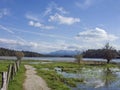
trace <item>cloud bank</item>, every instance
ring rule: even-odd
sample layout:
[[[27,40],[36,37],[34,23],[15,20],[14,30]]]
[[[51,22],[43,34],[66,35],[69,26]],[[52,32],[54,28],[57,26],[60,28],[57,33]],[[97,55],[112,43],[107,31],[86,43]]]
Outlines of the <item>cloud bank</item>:
[[[56,27],[52,26],[48,26],[40,23],[40,22],[31,21],[30,20],[28,24],[31,26],[36,27],[43,29],[54,29]]]
[[[83,31],[79,33],[76,37],[76,38],[86,42],[92,42],[99,41],[97,42],[102,41],[116,41],[114,40],[118,39],[118,37],[112,34],[107,33],[105,30],[97,27],[96,28],[91,30],[92,29],[84,31]]]
[[[71,25],[75,23],[80,22],[80,19],[79,18],[67,17],[61,15],[56,13],[55,15],[51,15],[49,19],[50,22],[59,22],[57,23],[62,24]]]

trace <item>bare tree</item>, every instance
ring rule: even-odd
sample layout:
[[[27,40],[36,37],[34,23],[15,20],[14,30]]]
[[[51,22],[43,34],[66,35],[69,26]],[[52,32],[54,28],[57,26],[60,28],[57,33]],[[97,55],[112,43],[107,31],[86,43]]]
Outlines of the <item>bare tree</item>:
[[[17,60],[21,60],[24,56],[24,53],[19,51],[15,52],[15,53]]]
[[[104,47],[103,50],[103,58],[107,60],[107,64],[108,63],[114,58],[116,58],[117,54],[115,49],[111,46],[110,46],[108,42]]]
[[[76,61],[79,65],[81,63],[83,56],[80,52],[76,55],[75,55],[74,59],[75,57],[75,63]]]

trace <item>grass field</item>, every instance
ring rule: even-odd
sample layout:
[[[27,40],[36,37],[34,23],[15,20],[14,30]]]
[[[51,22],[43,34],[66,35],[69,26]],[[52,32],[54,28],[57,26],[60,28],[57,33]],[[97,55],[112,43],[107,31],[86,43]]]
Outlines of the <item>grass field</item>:
[[[14,80],[10,81],[8,88],[8,90],[23,90],[23,85],[25,77],[25,69],[23,63],[20,67],[20,68],[15,77]]]
[[[24,76],[25,72],[25,69],[23,64],[21,64],[19,71],[18,71],[16,76],[15,76],[14,80],[11,80],[8,87],[8,90],[23,90],[23,86],[22,85],[24,81],[25,75]],[[9,63],[10,64],[11,64],[15,61],[9,60],[0,60],[0,72],[3,72],[8,70]],[[1,76],[3,75],[0,74],[0,85],[1,87],[1,83],[2,77]]]
[[[56,67],[62,68],[62,71],[69,73],[76,73],[81,70],[79,69],[82,68],[89,68],[87,69],[92,68],[94,68],[94,66],[100,68],[100,67],[104,68],[108,67],[107,68],[115,67],[119,67],[118,65],[114,64],[99,64],[101,65],[95,64],[97,65],[93,64],[95,65],[91,64],[93,65],[86,63],[88,64],[79,64],[68,62],[51,62],[53,63],[49,63],[41,64],[43,63],[39,64],[41,63],[37,64],[30,64],[32,65],[37,69],[38,75],[39,75],[45,79],[49,87],[53,90],[70,90],[69,86],[70,87],[76,87],[76,83],[78,82],[82,82],[84,81],[83,79],[67,78],[64,77],[56,72],[54,69]]]
[[[0,71],[1,72],[5,71],[9,70],[8,69],[9,64],[13,62],[13,61],[4,60],[0,60]],[[1,73],[0,74],[0,87],[1,85],[1,79],[2,81],[1,75],[2,77]]]
[[[32,61],[22,61],[22,63],[19,70],[16,75],[14,79],[15,80],[10,81],[10,83],[8,87],[8,90],[25,90],[23,89],[23,85],[25,78],[25,71],[24,64],[29,64],[35,67],[37,71],[37,74],[40,76],[47,82],[49,88],[50,86],[51,90],[70,90],[69,86],[70,87],[76,87],[76,82],[81,82],[85,81],[81,79],[70,78],[66,78],[59,74],[55,71],[55,67],[63,68],[62,69],[62,71],[69,73],[77,73],[75,72],[80,71],[80,68],[83,67],[91,68],[91,65],[87,64],[80,64],[69,62],[49,62],[43,63],[40,61],[34,61],[30,60]],[[8,66],[9,64],[14,62],[15,61],[5,60],[0,60],[0,72],[7,71]],[[115,67],[119,65],[113,64],[104,64],[102,65],[94,65],[98,67],[100,66],[101,67]],[[1,73],[0,75],[0,85],[1,83]],[[92,66],[94,66],[93,64]],[[46,70],[47,69],[49,70]]]
[[[60,75],[56,72],[55,72],[54,68],[57,67],[59,67],[63,69],[63,71],[70,73],[68,72],[75,72],[80,68],[78,67],[82,67],[84,65],[79,65],[75,63],[63,62],[51,62],[53,63],[39,64],[33,64],[33,66],[37,69],[38,75],[39,75],[45,79],[49,87],[53,90],[70,90],[69,86],[70,87],[76,87],[76,82],[83,82],[83,80],[81,79],[70,78],[66,78],[61,75]],[[46,70],[43,69],[47,69],[45,68],[50,69],[46,71]]]

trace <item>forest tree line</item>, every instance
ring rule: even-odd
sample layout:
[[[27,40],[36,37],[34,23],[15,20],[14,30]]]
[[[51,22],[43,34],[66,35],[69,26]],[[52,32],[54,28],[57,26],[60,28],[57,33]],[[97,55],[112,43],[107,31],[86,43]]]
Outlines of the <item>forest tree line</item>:
[[[89,49],[87,50],[82,53],[84,58],[102,58],[103,56],[103,50],[101,49]],[[119,51],[115,50],[112,52],[115,53],[117,55],[116,58],[120,58],[120,49]]]
[[[14,54],[18,51],[9,49],[4,48],[0,48],[0,56],[17,56]],[[47,56],[39,53],[27,51],[20,51],[23,52],[25,57],[36,57]]]
[[[103,53],[102,49],[89,49],[85,51],[82,53],[82,54],[84,58],[102,58],[103,57]],[[9,49],[4,48],[0,48],[0,56],[17,56],[14,54],[18,51]],[[46,55],[35,52],[25,51],[21,51],[23,52],[25,57],[47,57],[52,55]],[[115,54],[116,52],[117,58],[120,58],[120,49],[119,51],[115,50],[114,51]],[[71,57],[73,57],[72,55]],[[64,57],[64,56],[63,55],[63,57]],[[70,56],[69,55],[69,57],[70,57]]]

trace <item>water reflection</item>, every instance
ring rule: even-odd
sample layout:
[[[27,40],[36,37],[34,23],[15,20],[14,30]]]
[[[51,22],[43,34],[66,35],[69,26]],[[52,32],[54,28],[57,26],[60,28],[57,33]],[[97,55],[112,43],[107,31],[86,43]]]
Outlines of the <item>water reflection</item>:
[[[71,89],[74,90],[81,90],[79,89],[86,90],[99,90],[97,89],[102,90],[118,90],[116,89],[120,90],[120,69],[118,68],[111,68],[107,67],[105,68],[101,67],[97,67],[91,66],[92,67],[87,68],[89,67],[86,68],[84,67],[77,71],[77,73],[69,73],[61,71],[60,72],[60,68],[58,69],[59,71],[57,71],[57,73],[62,74],[64,77],[69,78],[80,78],[84,79],[84,82],[82,83],[76,83],[77,85],[77,87],[73,88],[72,86]]]
[[[109,88],[109,87],[114,87],[114,85],[116,81],[120,79],[117,76],[115,69],[110,69],[109,67],[106,67],[106,69],[104,71],[103,79],[105,84],[104,86],[106,87]],[[116,69],[117,69],[117,68]]]

